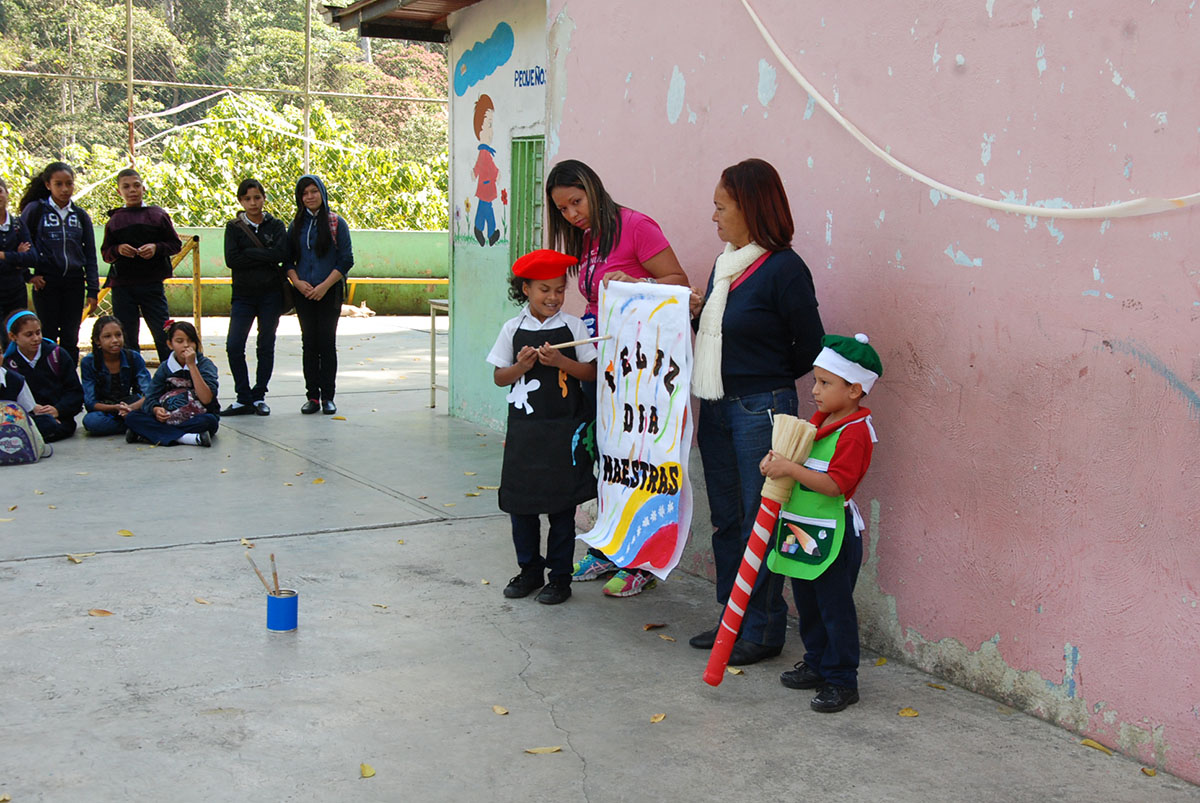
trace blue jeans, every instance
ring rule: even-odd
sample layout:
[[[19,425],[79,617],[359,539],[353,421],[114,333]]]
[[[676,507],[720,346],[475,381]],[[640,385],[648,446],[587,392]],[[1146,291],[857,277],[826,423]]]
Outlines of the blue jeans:
[[[179,424],[168,424],[159,422],[153,414],[142,410],[134,410],[125,416],[126,427],[141,436],[160,446],[173,445],[183,434],[206,432],[215,434],[219,427],[219,417],[209,413],[200,414]]]
[[[121,323],[127,348],[139,351],[140,318],[144,317],[151,333],[160,361],[165,362],[170,352],[164,325],[169,316],[169,312],[163,283],[154,284],[119,286],[112,288],[111,297],[113,314]]]
[[[82,423],[86,431],[93,436],[105,436],[125,433],[126,427],[124,420],[121,416],[111,413],[99,411],[85,413]]]
[[[276,332],[283,305],[283,294],[277,291],[260,296],[233,296],[226,345],[229,367],[234,379],[236,401],[244,405],[250,405],[265,398],[273,369]],[[256,318],[258,325],[256,344],[256,384],[251,389],[245,351],[250,329]]]
[[[860,642],[853,593],[862,561],[863,548],[861,536],[853,532],[853,521],[847,510],[847,526],[841,550],[829,567],[816,579],[809,581],[792,578],[793,594],[799,617],[799,631],[805,647],[804,662],[819,673],[826,682],[849,688],[857,688],[857,670],[860,659]]]
[[[772,414],[797,414],[798,398],[793,387],[715,401],[701,400],[698,420],[697,439],[704,471],[713,530],[712,539],[718,602],[724,606],[728,600],[759,508],[763,481],[758,464],[771,448]],[[749,641],[770,646],[782,645],[786,637],[787,607],[782,595],[783,577],[770,572],[764,564],[757,577],[742,624],[740,637]]]

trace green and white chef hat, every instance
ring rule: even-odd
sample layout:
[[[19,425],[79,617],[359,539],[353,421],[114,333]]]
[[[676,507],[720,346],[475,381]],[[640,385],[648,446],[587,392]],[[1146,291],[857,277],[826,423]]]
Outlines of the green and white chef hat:
[[[820,367],[844,379],[851,384],[859,383],[865,394],[869,394],[875,381],[881,377],[883,372],[881,361],[875,349],[870,345],[868,335],[859,333],[852,337],[833,335],[825,335],[822,339],[822,350],[814,362],[814,367]]]

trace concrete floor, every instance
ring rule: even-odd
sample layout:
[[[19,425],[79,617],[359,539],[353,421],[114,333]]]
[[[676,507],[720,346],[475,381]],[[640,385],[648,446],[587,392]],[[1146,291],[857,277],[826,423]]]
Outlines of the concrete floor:
[[[297,414],[303,399],[294,317],[282,327],[269,418],[226,418],[212,449],[129,446],[121,439],[73,438],[38,465],[3,469],[0,517],[0,724],[0,798],[26,801],[785,800],[868,801],[1179,801],[1200,799],[1200,789],[1164,774],[1147,778],[1133,762],[1084,747],[1069,733],[943,682],[893,661],[881,666],[865,655],[859,704],[836,716],[810,712],[807,693],[783,689],[776,676],[800,657],[797,638],[783,654],[711,689],[699,679],[708,654],[689,649],[686,639],[716,619],[711,584],[679,573],[637,598],[602,598],[599,583],[575,584],[575,597],[558,608],[500,596],[514,566],[507,518],[496,510],[495,492],[476,487],[499,484],[501,437],[428,408],[428,319],[412,318],[343,319],[340,336],[339,420]],[[265,631],[265,593],[244,558],[244,537],[261,568],[275,552],[283,584],[299,590],[299,630],[285,635]],[[204,320],[206,350],[224,366],[222,320]],[[525,748],[559,746],[559,753],[532,756]],[[896,716],[904,706],[919,710],[917,719]],[[64,554],[96,552],[75,565]],[[360,778],[362,762],[376,769],[374,778]]]

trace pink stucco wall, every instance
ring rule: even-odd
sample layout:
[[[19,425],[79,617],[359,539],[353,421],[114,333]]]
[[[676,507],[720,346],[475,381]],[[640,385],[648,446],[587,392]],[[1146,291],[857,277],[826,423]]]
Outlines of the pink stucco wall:
[[[711,0],[552,2],[548,7],[549,60],[557,71],[548,101],[549,159],[578,157],[595,166],[618,201],[656,217],[697,285],[705,279],[720,245],[709,220],[711,191],[723,167],[753,154],[774,162],[786,180],[798,228],[795,247],[812,268],[827,331],[867,331],[881,352],[886,372],[871,400],[880,437],[874,464],[857,497],[873,519],[859,595],[867,643],[1020,706],[1194,781],[1200,781],[1200,212],[1191,209],[1136,219],[1067,221],[999,214],[937,194],[873,158],[820,110],[774,60],[739,2]],[[755,7],[793,61],[850,120],[901,160],[942,181],[986,196],[1054,207],[1103,205],[1144,195],[1171,196],[1200,191],[1200,8],[1186,0],[1153,3],[906,0],[833,4],[756,0]]]

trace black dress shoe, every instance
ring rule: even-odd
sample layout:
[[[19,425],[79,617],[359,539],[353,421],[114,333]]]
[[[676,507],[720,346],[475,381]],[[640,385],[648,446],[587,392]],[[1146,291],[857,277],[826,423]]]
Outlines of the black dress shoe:
[[[817,695],[810,701],[810,707],[815,711],[825,713],[832,713],[841,711],[850,705],[857,703],[860,699],[857,689],[844,687],[831,684],[827,684],[821,688]]]
[[[694,648],[699,649],[710,649],[714,646],[716,638],[719,632],[720,624],[715,627],[698,634],[689,639],[689,645]]]
[[[131,444],[136,444],[139,440],[139,436],[136,432],[131,429],[127,429],[125,433],[125,439],[126,443]]]
[[[322,413],[326,415],[334,415],[337,411],[337,405],[331,400],[325,400],[321,404]]]
[[[199,447],[212,447],[212,441],[211,434],[207,431],[203,431],[198,434]]]
[[[785,687],[803,690],[819,688],[824,682],[822,676],[803,661],[795,664],[793,669],[785,671],[780,675],[780,681]]]
[[[561,604],[571,597],[572,591],[570,585],[570,578],[568,577],[565,582],[557,580],[552,581],[541,589],[535,598],[537,602],[549,605]]]
[[[222,417],[237,416],[251,414],[254,412],[254,408],[249,405],[241,404],[235,407],[231,405],[220,411],[220,416]]]
[[[782,645],[765,645],[752,642],[739,638],[735,643],[728,662],[729,666],[743,666],[753,664],[763,660],[777,656],[782,652]]]
[[[260,416],[269,416],[271,412],[270,408],[264,401],[260,400],[254,403],[253,408],[255,415]]]
[[[302,414],[308,415],[317,413],[321,409],[321,405],[319,401],[311,399],[308,399],[302,406],[300,410]]]
[[[512,578],[503,592],[504,597],[512,599],[525,597],[544,585],[544,576],[541,571],[529,572],[523,570],[520,574]]]

